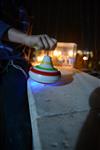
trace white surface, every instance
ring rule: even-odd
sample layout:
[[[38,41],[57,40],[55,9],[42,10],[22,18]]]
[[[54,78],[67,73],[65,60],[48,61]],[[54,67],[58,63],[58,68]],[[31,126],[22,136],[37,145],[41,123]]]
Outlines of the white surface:
[[[61,72],[62,72],[62,76],[61,80],[57,83],[48,85],[41,84],[36,82],[33,82],[30,78],[28,81],[30,84],[32,94],[35,96],[29,95],[29,101],[31,112],[31,118],[34,118],[34,111],[38,112],[37,113],[37,119],[38,125],[37,127],[39,134],[34,138],[38,138],[37,136],[39,136],[42,147],[42,150],[63,150],[64,148],[60,144],[59,142],[65,139],[67,133],[67,138],[69,145],[67,149],[70,150],[74,150],[75,143],[77,139],[78,134],[87,115],[90,108],[89,103],[89,98],[92,92],[98,87],[100,87],[100,80],[96,78],[85,73],[79,72],[78,71],[66,68],[60,68]],[[32,122],[33,130],[34,128],[34,122]],[[36,108],[35,110],[34,108],[34,104]],[[52,146],[57,145],[54,147]],[[32,99],[33,96],[33,101]],[[34,149],[37,150],[39,149]]]
[[[35,102],[34,96],[33,96],[30,84],[30,80],[28,80],[27,85],[27,91],[29,100],[29,104],[31,117],[32,130],[33,144],[33,150],[42,150],[40,140],[38,128],[37,123],[38,114],[37,114]]]

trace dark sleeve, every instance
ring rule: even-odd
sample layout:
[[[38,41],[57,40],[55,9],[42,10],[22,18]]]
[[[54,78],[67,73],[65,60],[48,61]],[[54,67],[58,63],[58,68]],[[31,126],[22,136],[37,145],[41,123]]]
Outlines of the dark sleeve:
[[[4,35],[7,31],[10,27],[11,29],[11,26],[10,25],[6,23],[1,20],[0,21],[0,41],[2,39]]]

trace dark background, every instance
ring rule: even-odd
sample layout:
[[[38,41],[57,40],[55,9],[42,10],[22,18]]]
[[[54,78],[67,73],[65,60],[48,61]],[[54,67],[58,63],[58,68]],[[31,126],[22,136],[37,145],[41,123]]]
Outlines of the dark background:
[[[94,61],[98,63],[100,60],[100,43],[99,39],[100,29],[99,31],[100,25],[100,11],[99,0],[17,0],[0,0],[0,3],[5,1],[9,11],[11,15],[12,15],[16,8],[18,3],[24,3],[27,8],[30,12],[30,13],[33,17],[33,34],[47,34],[56,38],[58,42],[73,42],[77,44],[78,45],[78,49],[92,51],[94,52]],[[1,9],[4,13],[8,14],[7,9],[3,8]],[[11,8],[11,4],[10,1],[12,1],[12,6]],[[16,19],[15,17],[13,20]]]
[[[34,33],[46,33],[57,38],[58,41],[70,42],[74,42],[78,44],[78,48],[80,49],[93,50],[99,50],[100,46],[99,37],[100,17],[99,2],[96,0],[92,1],[92,0],[54,0],[52,1],[48,0],[44,1],[40,0],[37,0],[33,5],[34,23],[34,27],[33,29]]]

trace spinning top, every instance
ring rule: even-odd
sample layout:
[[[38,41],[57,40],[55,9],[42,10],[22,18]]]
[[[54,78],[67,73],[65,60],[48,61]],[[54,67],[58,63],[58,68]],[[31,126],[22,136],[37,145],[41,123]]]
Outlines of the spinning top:
[[[29,73],[30,77],[34,80],[38,82],[45,83],[53,83],[60,79],[61,74],[60,71],[59,71],[55,68],[53,66],[52,61],[50,56],[44,56],[44,57],[40,65],[34,66],[30,68]]]

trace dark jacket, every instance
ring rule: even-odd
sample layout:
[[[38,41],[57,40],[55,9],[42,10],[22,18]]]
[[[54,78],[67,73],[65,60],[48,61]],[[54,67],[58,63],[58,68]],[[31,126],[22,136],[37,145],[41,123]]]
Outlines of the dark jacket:
[[[2,3],[2,9],[0,9],[1,10],[3,14],[3,10],[9,14],[7,15],[1,15],[0,26],[0,150],[32,150],[32,133],[30,117],[28,104],[27,89],[27,79],[25,75],[25,71],[28,75],[28,67],[26,62],[24,59],[12,61],[13,63],[12,65],[10,61],[8,60],[21,58],[19,55],[20,55],[21,51],[17,50],[16,52],[16,45],[11,43],[2,41],[4,35],[7,30],[13,26],[17,25],[17,22],[19,25],[21,20],[15,21],[17,20],[16,18],[12,20],[13,16],[16,16],[17,14],[15,10],[11,15],[12,10],[7,12],[7,9],[3,9],[4,7],[2,2],[4,1],[4,2],[8,1],[9,2],[8,7],[9,7],[13,6],[11,2],[14,0],[4,0],[0,0],[0,8]],[[20,57],[16,58],[18,56]]]

